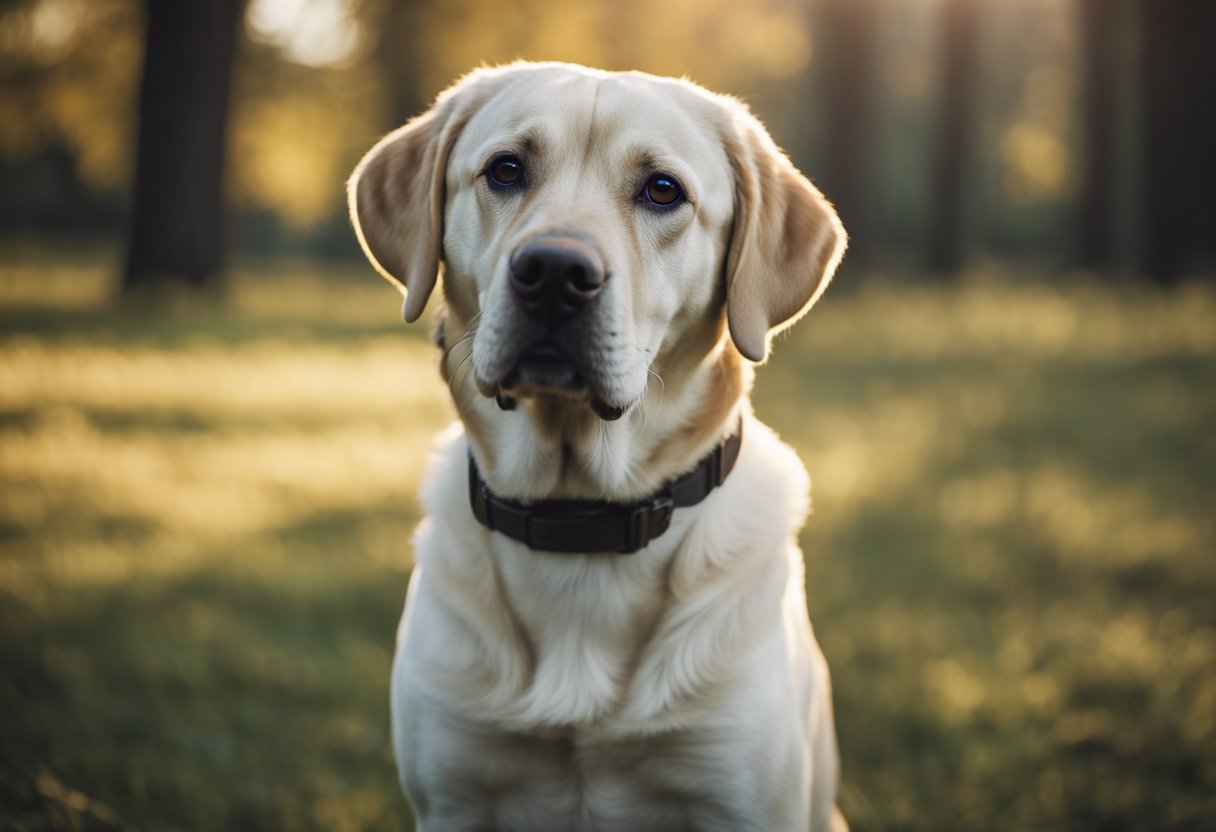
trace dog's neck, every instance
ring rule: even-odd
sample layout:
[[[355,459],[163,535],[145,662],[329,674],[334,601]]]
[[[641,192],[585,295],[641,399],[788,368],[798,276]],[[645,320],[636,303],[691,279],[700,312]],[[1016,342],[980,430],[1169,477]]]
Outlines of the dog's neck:
[[[468,345],[446,345],[441,365],[483,475],[490,488],[500,496],[516,500],[593,499],[627,502],[649,495],[665,481],[679,475],[735,429],[753,379],[752,365],[740,356],[721,325],[705,337],[709,348],[664,356],[655,367],[645,394],[619,421],[604,422],[586,404],[543,397],[522,400],[509,412],[478,392],[470,378],[464,354]]]

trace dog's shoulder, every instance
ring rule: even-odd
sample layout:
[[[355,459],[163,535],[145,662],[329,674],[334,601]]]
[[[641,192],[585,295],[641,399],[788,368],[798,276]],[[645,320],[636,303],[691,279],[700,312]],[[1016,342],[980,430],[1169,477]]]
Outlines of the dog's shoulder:
[[[797,453],[770,428],[751,416],[745,421],[744,438],[735,468],[719,490],[711,495],[695,529],[699,539],[690,542],[685,549],[702,551],[709,557],[718,550],[725,556],[753,558],[780,549],[783,543],[800,530],[810,509],[810,479]]]

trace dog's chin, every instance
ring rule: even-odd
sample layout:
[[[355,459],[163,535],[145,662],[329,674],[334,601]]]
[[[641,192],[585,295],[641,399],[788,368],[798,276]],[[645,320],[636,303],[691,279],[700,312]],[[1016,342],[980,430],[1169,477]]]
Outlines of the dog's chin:
[[[630,406],[611,404],[596,391],[595,387],[569,357],[557,349],[545,345],[528,350],[520,356],[514,368],[495,384],[488,384],[478,381],[478,386],[483,394],[496,400],[502,410],[512,410],[519,399],[534,399],[576,407],[588,407],[600,418],[606,421],[614,421],[622,417]]]
[[[590,387],[585,377],[571,359],[555,348],[545,346],[531,349],[522,354],[508,379],[513,383],[507,386],[522,390],[534,391],[538,395],[550,395],[576,401],[584,399],[589,395]]]

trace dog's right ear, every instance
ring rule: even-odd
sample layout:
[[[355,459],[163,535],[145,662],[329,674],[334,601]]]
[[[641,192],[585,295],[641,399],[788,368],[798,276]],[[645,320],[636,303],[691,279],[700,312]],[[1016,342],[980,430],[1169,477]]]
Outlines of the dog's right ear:
[[[490,93],[501,73],[485,69],[472,72],[439,96],[432,108],[381,139],[359,162],[348,182],[348,201],[351,218],[362,249],[379,273],[399,288],[405,297],[402,315],[407,322],[418,320],[437,281],[442,248],[445,178],[449,154],[465,124]]]

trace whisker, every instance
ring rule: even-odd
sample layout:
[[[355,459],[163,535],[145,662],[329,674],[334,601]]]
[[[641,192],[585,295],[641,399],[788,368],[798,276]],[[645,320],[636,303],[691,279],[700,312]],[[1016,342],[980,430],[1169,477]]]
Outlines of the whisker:
[[[463,335],[445,349],[445,357],[453,350],[471,338],[474,337],[478,329],[481,314],[479,311],[471,320]]]
[[[462,369],[471,369],[472,363],[472,352],[470,349],[459,362],[449,375],[447,379],[448,386],[453,386],[453,381]],[[466,371],[465,376],[468,376]]]
[[[659,402],[660,406],[662,405],[665,394],[666,387],[664,379],[651,367],[647,368],[648,375],[658,380],[660,385]],[[639,403],[639,409],[641,409],[644,417],[645,417],[645,408]],[[649,377],[646,384],[649,388]],[[645,418],[643,418],[643,425],[645,422]]]
[[[474,337],[477,331],[481,314],[479,311],[471,320],[464,333],[459,339],[445,349],[443,359],[445,365],[454,350]],[[450,387],[458,372],[470,362],[472,357],[471,347],[449,375],[446,381]]]

